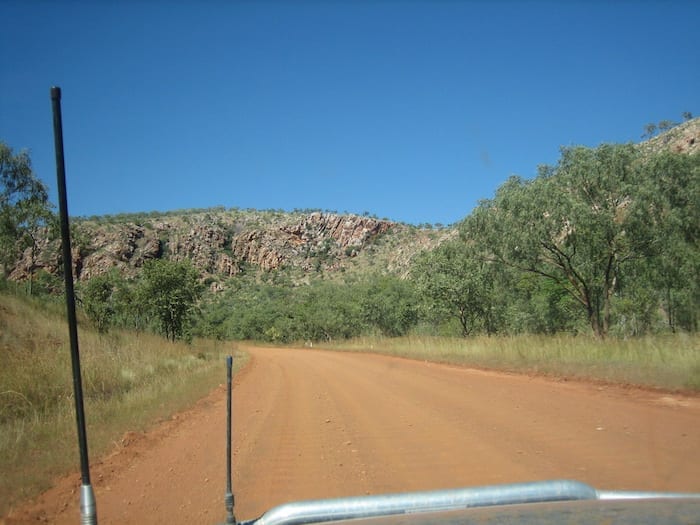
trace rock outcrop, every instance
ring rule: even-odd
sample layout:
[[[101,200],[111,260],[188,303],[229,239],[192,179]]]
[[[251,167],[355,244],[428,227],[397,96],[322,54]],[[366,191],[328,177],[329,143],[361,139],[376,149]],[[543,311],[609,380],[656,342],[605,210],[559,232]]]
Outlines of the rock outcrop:
[[[397,224],[371,218],[348,215],[327,214],[316,212],[300,218],[291,224],[283,224],[276,228],[246,231],[234,236],[231,245],[231,251],[236,259],[259,267],[267,271],[274,270],[286,265],[297,266],[307,270],[311,268],[311,260],[336,261],[357,255],[367,243],[385,233]]]
[[[654,153],[665,150],[677,153],[692,154],[700,152],[700,118],[695,118],[680,124],[661,134],[641,143],[640,147],[647,151]]]
[[[316,212],[306,214],[275,212],[206,211],[175,214],[149,221],[145,214],[143,220],[129,222],[90,220],[75,220],[73,240],[74,276],[83,281],[115,269],[127,277],[134,277],[146,261],[163,257],[178,261],[189,260],[201,273],[203,277],[218,282],[239,274],[246,268],[266,272],[287,268],[297,269],[301,272],[344,270],[349,259],[376,257],[379,240],[391,232],[424,231],[400,224],[370,217]],[[40,269],[57,275],[61,264],[60,241],[41,238],[34,251],[27,250],[11,272],[11,279],[23,280]],[[410,250],[403,245],[401,263],[388,254],[385,259],[388,271],[393,271],[410,262]],[[220,289],[221,285],[212,285],[212,289]]]

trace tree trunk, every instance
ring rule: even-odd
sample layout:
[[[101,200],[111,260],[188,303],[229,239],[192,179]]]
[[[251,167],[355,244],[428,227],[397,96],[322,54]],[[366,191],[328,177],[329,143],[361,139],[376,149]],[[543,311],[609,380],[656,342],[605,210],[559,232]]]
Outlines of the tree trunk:
[[[590,325],[596,337],[600,339],[604,339],[606,333],[601,321],[600,308],[594,305],[592,299],[588,293],[582,298],[586,307],[587,317]]]
[[[459,319],[462,329],[462,334],[465,338],[469,336],[470,332],[468,325],[467,317],[466,315],[466,311],[464,308],[460,308],[459,311]]]

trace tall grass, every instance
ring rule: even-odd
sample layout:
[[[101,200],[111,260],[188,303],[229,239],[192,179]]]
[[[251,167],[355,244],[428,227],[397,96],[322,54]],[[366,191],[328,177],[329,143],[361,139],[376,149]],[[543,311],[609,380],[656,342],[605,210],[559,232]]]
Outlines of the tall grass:
[[[352,341],[324,344],[325,348],[350,351],[366,351],[429,361],[522,373],[632,385],[675,391],[700,391],[700,334],[670,334],[623,340],[615,339],[600,340],[591,337],[562,335],[550,336],[476,337],[465,339],[435,337],[361,338]]]
[[[13,503],[46,489],[54,477],[78,467],[78,459],[70,353],[63,305],[39,304],[24,298],[0,294],[0,473],[0,516],[4,515]],[[153,335],[116,332],[101,336],[79,322],[79,338],[88,434],[91,457],[103,454],[127,431],[138,431],[190,404],[210,391],[225,378],[224,356],[234,351],[233,345],[210,341],[196,341],[192,344],[173,344]],[[238,367],[242,364],[245,355],[236,351]]]

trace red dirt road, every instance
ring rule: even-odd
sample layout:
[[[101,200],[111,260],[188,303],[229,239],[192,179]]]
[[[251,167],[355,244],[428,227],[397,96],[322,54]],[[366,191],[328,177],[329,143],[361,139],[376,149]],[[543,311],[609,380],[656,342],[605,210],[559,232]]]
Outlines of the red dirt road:
[[[284,349],[251,349],[251,364],[234,379],[234,488],[237,519],[254,518],[273,506],[292,500],[481,485],[558,478],[577,479],[605,489],[700,491],[700,398],[486,372],[373,355]],[[92,466],[100,524],[211,524],[224,521],[225,391],[222,386],[191,409],[144,435],[126,435],[113,454]],[[77,474],[63,480],[36,501],[10,513],[5,523],[78,523]]]

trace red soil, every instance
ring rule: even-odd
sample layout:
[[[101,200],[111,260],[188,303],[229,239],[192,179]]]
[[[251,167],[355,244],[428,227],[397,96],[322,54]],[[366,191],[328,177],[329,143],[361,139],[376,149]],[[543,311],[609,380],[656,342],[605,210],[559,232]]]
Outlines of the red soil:
[[[495,373],[366,354],[253,348],[251,362],[234,380],[234,473],[235,513],[238,520],[256,517],[273,506],[293,500],[422,490],[560,478],[577,479],[603,489],[700,491],[700,398]],[[225,390],[223,385],[189,409],[145,434],[127,433],[110,456],[94,461],[92,473],[100,524],[213,524],[225,521]],[[34,501],[12,510],[4,519],[8,525],[35,523],[79,524],[78,473],[56,481],[54,487]]]

